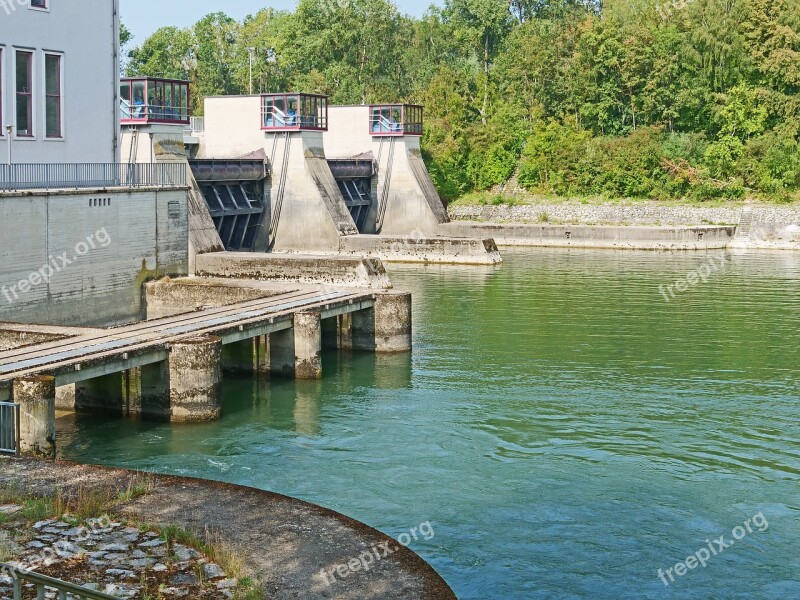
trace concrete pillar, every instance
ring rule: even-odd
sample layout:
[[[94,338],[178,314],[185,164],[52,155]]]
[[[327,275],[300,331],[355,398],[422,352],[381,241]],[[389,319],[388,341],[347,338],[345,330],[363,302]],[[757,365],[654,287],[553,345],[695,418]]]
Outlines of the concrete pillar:
[[[157,421],[171,421],[170,405],[169,368],[167,360],[157,363],[144,366],[139,369],[139,388],[141,411],[142,419]]]
[[[322,328],[322,347],[325,349],[336,349],[340,347],[339,332],[339,317],[334,317],[322,320],[321,324]]]
[[[375,307],[352,313],[350,319],[342,321],[342,332],[343,348],[354,350],[366,350],[380,352],[403,352],[410,351],[412,347],[412,299],[410,293],[384,293],[376,295]]]
[[[301,312],[294,315],[295,357],[295,379],[310,380],[322,379],[322,330],[320,312]]]
[[[256,351],[255,340],[250,339],[225,345],[222,347],[222,372],[228,373],[252,375],[256,368]]]
[[[257,337],[254,341],[254,351],[255,357],[254,361],[256,374],[263,375],[270,373],[269,354],[269,339],[267,335]]]
[[[20,405],[20,442],[21,452],[26,455],[55,458],[55,401],[56,393],[55,378],[43,376],[34,376],[14,380],[12,387],[13,401]]]
[[[215,336],[206,336],[177,342],[172,345],[168,361],[169,379],[169,398],[170,418],[171,422],[203,422],[217,420],[221,415],[221,366],[222,340]]]
[[[74,412],[76,408],[76,385],[74,384],[58,387],[56,390],[56,408],[57,410]]]
[[[101,413],[110,414],[116,416],[122,416],[124,412],[123,385],[123,373],[119,372],[83,381],[76,384],[75,389],[75,412],[92,414]]]
[[[287,329],[269,334],[269,368],[271,374],[288,377],[294,377],[295,373],[295,341],[293,329]]]
[[[270,373],[305,380],[321,379],[322,375],[321,353],[322,349],[322,333],[321,318],[319,312],[301,312],[294,315],[294,328],[270,334],[269,341]]]
[[[123,415],[130,417],[137,418],[142,416],[143,409],[142,402],[142,373],[147,367],[133,368],[122,373]]]

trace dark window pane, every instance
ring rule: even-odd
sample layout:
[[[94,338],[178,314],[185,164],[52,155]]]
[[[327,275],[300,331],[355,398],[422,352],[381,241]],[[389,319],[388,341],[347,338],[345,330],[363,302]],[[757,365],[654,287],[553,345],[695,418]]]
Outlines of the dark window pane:
[[[30,106],[31,99],[27,96],[18,96],[16,105],[17,117],[16,130],[19,135],[29,135],[32,133],[30,127],[30,112],[31,104]]]
[[[46,94],[51,95],[56,95],[60,94],[60,57],[51,55],[47,55],[45,58]]]
[[[60,137],[61,133],[60,124],[60,98],[56,97],[47,97],[46,102],[46,135],[49,137]]]

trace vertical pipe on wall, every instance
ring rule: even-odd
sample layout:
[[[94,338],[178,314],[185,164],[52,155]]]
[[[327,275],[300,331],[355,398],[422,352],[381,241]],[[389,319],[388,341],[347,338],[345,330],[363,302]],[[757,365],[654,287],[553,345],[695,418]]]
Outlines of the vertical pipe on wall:
[[[121,134],[121,127],[119,115],[119,110],[120,68],[120,35],[119,0],[113,0],[112,31],[112,60],[114,72],[111,79],[113,87],[113,96],[114,100],[112,109],[113,127],[112,152],[113,162],[117,163],[121,162],[121,150],[119,142]]]

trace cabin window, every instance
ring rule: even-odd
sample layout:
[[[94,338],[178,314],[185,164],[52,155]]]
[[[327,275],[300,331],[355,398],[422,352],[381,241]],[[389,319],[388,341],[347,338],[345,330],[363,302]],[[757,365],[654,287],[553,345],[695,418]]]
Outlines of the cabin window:
[[[47,0],[31,0],[29,5],[33,8],[40,8],[44,9],[48,8],[48,5]]]

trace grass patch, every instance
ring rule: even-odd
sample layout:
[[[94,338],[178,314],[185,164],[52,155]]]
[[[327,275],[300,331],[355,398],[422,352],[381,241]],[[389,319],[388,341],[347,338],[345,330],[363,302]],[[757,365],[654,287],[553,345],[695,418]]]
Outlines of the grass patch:
[[[117,498],[118,502],[127,502],[150,493],[155,487],[155,480],[152,474],[137,474],[129,480],[128,487],[124,490],[120,491]]]
[[[651,202],[663,206],[679,206],[713,208],[740,208],[746,204],[745,200],[732,200],[715,198],[704,200],[689,198],[670,199],[628,198],[611,197],[594,195],[586,196],[559,196],[551,194],[532,192],[521,194],[502,194],[487,192],[471,192],[449,203],[449,207],[470,206],[515,206],[545,204],[615,205],[626,206]],[[756,196],[751,199],[756,205],[771,206],[787,206],[791,207],[800,203],[800,192],[778,198]]]
[[[177,543],[197,550],[204,554],[213,562],[219,565],[229,577],[240,578],[245,566],[244,559],[241,553],[224,541],[218,533],[213,532],[207,528],[203,537],[197,535],[176,524],[170,524],[163,526],[154,526],[150,529],[157,530],[168,545],[168,552],[172,551],[173,544]]]

